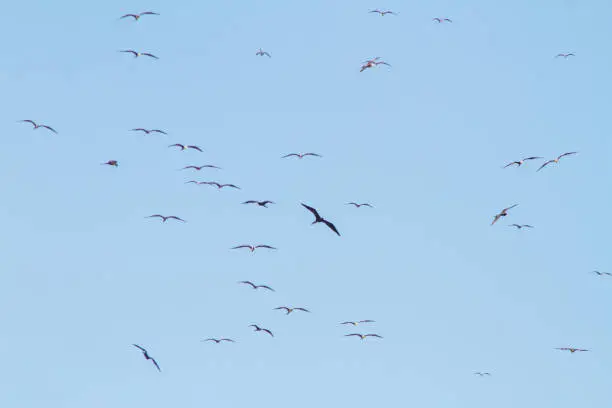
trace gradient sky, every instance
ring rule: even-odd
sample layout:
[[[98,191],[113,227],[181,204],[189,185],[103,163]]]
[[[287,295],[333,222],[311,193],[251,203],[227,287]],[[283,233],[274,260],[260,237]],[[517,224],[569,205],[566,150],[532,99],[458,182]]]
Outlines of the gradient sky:
[[[0,71],[2,95],[1,201],[0,348],[0,406],[62,408],[221,407],[405,406],[425,408],[603,407],[610,404],[612,278],[593,275],[591,270],[612,271],[609,244],[611,194],[609,119],[611,86],[610,1],[397,1],[154,1],[59,2],[25,0],[4,5],[0,23],[4,56]],[[538,162],[501,170],[502,165],[530,154],[552,158],[568,150],[580,153],[536,173]],[[312,218],[298,203],[314,205],[341,230],[340,238]],[[183,183],[192,179],[237,183],[239,191]],[[377,55],[393,65],[359,72],[360,62]],[[274,245],[278,251],[233,251],[228,248],[245,243]],[[277,292],[254,291],[235,282],[246,279],[272,286]],[[161,365],[161,374],[131,344],[142,344]],[[143,218],[154,213],[179,215],[187,224]],[[285,153],[317,151],[323,158],[279,159]],[[199,144],[205,153],[167,149],[172,143]],[[57,135],[17,121],[29,118],[55,127]],[[339,321],[373,319],[376,323],[354,329],[338,325]],[[159,61],[116,52],[127,48],[155,53]],[[374,331],[385,338],[362,341],[343,334]],[[119,16],[147,10],[161,13],[134,22]],[[313,312],[285,315],[274,306],[304,306]],[[493,214],[517,202],[507,218],[490,227]],[[178,171],[191,164],[216,164],[223,170]],[[275,200],[269,209],[239,204],[248,199]],[[400,15],[382,17],[367,12],[375,7],[394,9]],[[201,343],[206,337],[232,337],[236,344]],[[129,132],[136,127],[165,129],[169,135]],[[252,332],[252,322],[271,329],[277,337]],[[585,347],[591,352],[570,354],[554,347]],[[371,202],[375,209],[347,207],[348,201]],[[507,226],[514,222],[535,225],[533,230],[516,230]],[[434,24],[432,17],[451,17],[453,24]],[[559,52],[576,52],[576,58],[553,58]],[[118,169],[98,164],[113,159],[120,161]],[[254,56],[260,46],[273,58]],[[491,371],[492,377],[476,377],[474,371]]]

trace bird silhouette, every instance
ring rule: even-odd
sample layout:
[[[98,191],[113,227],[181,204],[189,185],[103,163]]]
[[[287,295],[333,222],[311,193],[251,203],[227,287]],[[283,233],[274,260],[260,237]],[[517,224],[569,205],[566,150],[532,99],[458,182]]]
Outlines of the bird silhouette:
[[[585,352],[590,350],[586,349],[583,349],[567,347],[563,347],[559,348],[556,348],[556,350],[569,351],[571,352],[569,353],[575,353],[576,351],[581,352]]]
[[[181,151],[188,150],[186,149],[191,149],[196,150],[200,152],[203,152],[201,148],[197,146],[193,145],[185,145],[177,143],[177,144],[170,145],[167,147],[179,147]]]
[[[526,224],[521,224],[523,225],[517,224],[511,224],[510,227],[514,227],[518,229],[527,228],[534,228],[533,226]]]
[[[433,18],[433,21],[436,21],[438,23],[448,22],[452,23],[452,20],[448,18]]]
[[[248,245],[244,244],[246,245],[241,245],[231,248],[232,249],[248,248],[252,252],[253,252],[258,248],[262,248],[273,249],[273,250],[277,249],[277,248],[267,245],[254,245],[256,246],[250,245]]]
[[[476,372],[473,374],[477,375],[482,376],[480,377],[487,375],[485,376],[490,376],[491,374],[487,372]]]
[[[498,214],[494,216],[494,219],[491,225],[495,224],[501,217],[503,217],[507,216],[507,211],[517,206],[519,204],[516,204],[509,207],[505,208]]]
[[[551,160],[546,161],[537,171],[539,171],[545,167],[549,164],[553,163],[558,164],[560,159],[563,157],[576,154],[579,152],[568,152],[562,154],[556,158]]]
[[[133,344],[133,347],[134,346],[142,351],[143,355],[144,356],[146,360],[151,360],[152,362],[158,370],[159,371],[161,372],[161,370],[158,364],[154,358],[150,357],[150,356],[147,351],[147,350],[140,346],[136,344]]]
[[[326,225],[339,236],[340,236],[340,234],[334,224],[325,219],[321,217],[315,208],[309,206],[302,203],[301,204],[301,205],[312,213],[315,217],[315,221],[312,222],[311,225],[318,223],[323,223]]]
[[[599,276],[612,276],[612,273],[606,272],[601,272],[596,270],[591,272],[594,273],[598,275]]]
[[[146,134],[154,133],[158,133],[166,135],[168,134],[164,131],[159,129],[152,129],[138,128],[134,128],[136,129],[131,129],[131,131],[140,131],[145,133]]]
[[[33,130],[39,129],[40,128],[44,128],[49,130],[57,134],[58,132],[50,126],[41,124],[40,125],[31,120],[27,119],[29,120],[21,120],[18,122],[24,122],[29,123],[33,125]]]
[[[235,341],[231,339],[227,338],[215,339],[217,338],[208,338],[200,341],[203,342],[213,341],[218,344],[224,341],[228,342],[232,342],[234,343]]]
[[[108,165],[118,167],[118,161],[114,160],[110,160],[104,163],[101,163],[101,165]]]
[[[209,168],[220,169],[222,168],[212,165],[207,165],[197,166],[192,165],[182,168],[181,170],[189,169],[193,169],[197,171],[199,171],[203,169],[204,168]]]
[[[291,307],[282,306],[280,307],[274,308],[274,310],[284,310],[286,311],[286,315],[288,315],[296,310],[310,313],[310,311],[304,308],[298,307],[291,308]]]
[[[573,53],[560,53],[555,56],[555,58],[562,57],[566,59],[571,56],[575,56],[575,54]]]
[[[256,332],[262,331],[267,333],[271,336],[274,337],[273,333],[268,329],[262,328],[255,324],[252,324],[248,326],[251,327],[253,327]]]
[[[257,56],[269,56],[267,57],[271,58],[271,56],[268,52],[264,51],[263,51],[260,47],[256,53]]]
[[[179,221],[186,222],[186,221],[176,216],[170,215],[172,216],[164,216],[159,214],[155,214],[144,218],[158,218],[162,219],[162,222],[166,222],[169,219],[175,219]]]
[[[366,334],[352,333],[354,334],[349,334],[345,335],[345,337],[349,337],[354,336],[358,337],[362,340],[364,340],[368,337],[372,337],[383,338],[383,337],[377,334]]]
[[[356,326],[359,324],[365,323],[376,322],[373,320],[362,320],[358,321],[348,321],[340,323],[341,325],[345,325],[349,324],[355,326]]]
[[[133,54],[135,58],[142,56],[147,56],[155,59],[159,59],[158,57],[150,53],[148,53],[138,52],[134,50],[129,49],[127,50],[121,50],[118,52],[125,53],[129,53]]]
[[[360,204],[355,202],[348,202],[350,203],[346,203],[346,205],[352,205],[356,207],[356,208],[360,208],[360,207],[364,206],[372,208],[374,207],[372,205],[368,203],[364,203]]]
[[[199,182],[199,184],[203,184],[208,185],[215,186],[220,190],[225,187],[228,187],[236,189],[240,189],[241,188],[233,184],[221,184],[217,182]]]
[[[120,17],[120,19],[131,17],[135,20],[133,21],[138,21],[142,16],[147,15],[159,15],[158,13],[150,11],[146,11],[144,12],[143,12],[135,14],[126,14]]]
[[[376,10],[372,10],[368,13],[377,13],[381,16],[385,16],[387,14],[395,15],[399,14],[389,10],[384,10],[374,9]]]
[[[300,159],[301,159],[307,156],[322,157],[322,156],[316,153],[291,153],[286,155],[281,157],[281,158],[285,158],[294,156],[299,158]]]
[[[530,157],[524,158],[523,159],[516,161],[511,162],[504,166],[503,168],[506,168],[510,166],[515,165],[518,167],[519,167],[526,161],[531,160],[542,159],[542,157],[534,156]]]
[[[239,284],[245,284],[250,286],[255,290],[259,289],[260,288],[267,289],[271,291],[275,291],[274,289],[266,285],[257,285],[250,281],[240,281]]]
[[[267,208],[267,204],[275,204],[275,202],[269,200],[261,201],[253,200],[249,200],[242,203],[243,204],[256,204],[259,206]]]

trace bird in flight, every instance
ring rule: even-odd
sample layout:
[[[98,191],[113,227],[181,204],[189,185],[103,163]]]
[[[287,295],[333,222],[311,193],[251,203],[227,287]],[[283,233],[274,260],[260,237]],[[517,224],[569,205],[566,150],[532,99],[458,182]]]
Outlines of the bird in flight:
[[[183,151],[189,149],[193,149],[198,151],[203,152],[201,148],[197,146],[193,145],[186,145],[180,144],[176,143],[178,144],[169,145],[168,147],[179,147],[181,151]]]
[[[315,208],[306,205],[302,203],[301,204],[301,205],[312,213],[315,217],[315,221],[312,222],[311,225],[322,222],[326,225],[339,236],[340,236],[340,234],[337,229],[332,223],[325,219],[321,217]]]
[[[286,311],[286,315],[288,315],[294,311],[297,310],[310,313],[310,311],[304,308],[298,307],[292,308],[284,306],[280,307],[274,308],[274,310],[284,310]]]
[[[274,337],[273,333],[269,330],[264,328],[262,328],[255,324],[252,324],[248,326],[251,327],[253,327],[256,332],[262,331],[268,333],[270,336]]]
[[[263,51],[260,47],[256,53],[257,56],[269,56],[267,57],[271,58],[271,56],[268,52],[264,51]]]
[[[217,344],[218,344],[223,341],[230,342],[235,342],[234,340],[227,338],[215,339],[217,338],[208,338],[200,341],[203,342],[213,341]]]
[[[498,214],[494,216],[494,219],[491,225],[495,224],[501,217],[504,217],[508,215],[507,212],[509,210],[519,205],[517,204],[516,204],[509,207],[505,208]]]
[[[452,23],[452,20],[448,18],[433,18],[433,21],[436,21],[438,23],[448,22]]]
[[[166,222],[169,219],[175,219],[179,221],[186,222],[186,221],[176,216],[170,215],[172,216],[165,216],[157,214],[154,215],[152,215],[144,218],[158,218],[162,219],[162,222]]]
[[[108,165],[118,167],[118,161],[114,160],[110,160],[104,163],[101,163],[101,165]]]
[[[154,133],[158,133],[166,135],[168,134],[165,131],[157,129],[150,129],[138,128],[134,128],[136,129],[131,129],[131,131],[141,131],[145,133],[146,134]]]
[[[574,353],[577,351],[581,352],[590,351],[587,349],[583,349],[567,347],[562,347],[560,348],[556,348],[556,350],[569,351],[572,353]]]
[[[340,323],[341,325],[345,325],[349,324],[355,326],[359,325],[357,324],[365,323],[376,322],[373,320],[362,320],[358,321],[348,321]]]
[[[250,286],[255,290],[260,288],[267,289],[271,291],[276,291],[270,287],[266,285],[257,285],[253,283],[250,281],[240,281],[239,284],[245,284]]]
[[[525,161],[530,160],[542,159],[542,157],[532,156],[534,157],[530,157],[524,158],[518,161],[514,161],[504,166],[503,168],[506,168],[510,166],[515,165],[518,167],[520,167]]]
[[[222,168],[212,165],[207,165],[197,166],[192,165],[182,168],[181,170],[189,169],[193,169],[197,171],[199,171],[203,169],[204,168],[209,168],[220,169]]]
[[[243,204],[256,204],[259,206],[267,208],[267,204],[276,204],[272,201],[268,200],[262,201],[253,200],[249,200],[242,203]]]
[[[558,164],[560,159],[563,157],[571,155],[578,153],[579,152],[568,152],[563,154],[562,154],[555,159],[549,160],[544,163],[537,171],[539,171],[549,164],[553,163]]]
[[[394,12],[389,10],[384,10],[374,9],[376,10],[372,10],[368,13],[377,13],[381,16],[385,16],[387,14],[396,15],[398,14]]]
[[[249,245],[241,245],[231,248],[232,249],[248,248],[252,252],[253,252],[258,248],[277,249],[277,248],[267,245],[255,245],[257,246]]]
[[[599,276],[607,275],[608,276],[612,276],[612,273],[607,272],[593,271],[591,272],[594,273],[598,275]]]
[[[521,224],[523,225],[517,224],[511,224],[510,227],[516,227],[517,229],[528,228],[534,228],[533,226],[526,224]]]
[[[218,189],[219,190],[225,187],[229,187],[237,189],[239,189],[241,188],[233,184],[221,184],[217,182],[200,182],[197,184],[203,184],[216,186]]]
[[[379,61],[380,57],[376,57],[376,58],[365,61],[361,64],[363,64],[360,69],[360,72],[363,72],[365,70],[382,64],[383,65],[391,66],[390,64],[384,61]]]
[[[135,58],[142,56],[147,56],[155,59],[159,59],[158,57],[150,53],[143,53],[135,51],[130,49],[131,50],[120,50],[119,52],[125,53],[129,53],[133,54]]]
[[[147,12],[143,12],[136,14],[126,14],[119,18],[121,19],[129,17],[131,17],[135,20],[133,21],[138,21],[142,16],[147,15],[158,15],[160,14],[150,11],[145,11]]]
[[[372,208],[374,207],[371,204],[367,203],[361,203],[361,204],[354,202],[348,202],[350,203],[346,203],[346,205],[352,205],[356,207],[356,208],[360,208],[360,207],[364,206]]]
[[[566,59],[571,56],[575,56],[575,54],[573,53],[560,53],[555,56],[555,58],[562,57]]]
[[[40,125],[31,120],[22,120],[19,122],[24,122],[29,123],[33,125],[33,129],[35,130],[39,128],[44,128],[49,130],[57,134],[58,133],[56,130],[49,126],[45,125]]]
[[[354,333],[352,334],[348,334],[344,336],[346,337],[355,336],[360,338],[361,340],[365,340],[365,338],[370,337],[374,337],[381,338],[383,337],[377,334],[362,334]]]
[[[491,376],[491,374],[487,372],[476,372],[473,374],[477,375],[481,376],[481,377],[486,375],[487,376]]]
[[[285,158],[294,156],[299,158],[300,159],[301,159],[306,156],[322,157],[322,156],[316,153],[291,153],[286,155],[281,157],[281,158]]]
[[[136,344],[134,344],[132,345],[141,350],[146,360],[151,360],[152,362],[158,370],[159,371],[161,372],[161,370],[158,364],[154,358],[150,357],[146,349]]]

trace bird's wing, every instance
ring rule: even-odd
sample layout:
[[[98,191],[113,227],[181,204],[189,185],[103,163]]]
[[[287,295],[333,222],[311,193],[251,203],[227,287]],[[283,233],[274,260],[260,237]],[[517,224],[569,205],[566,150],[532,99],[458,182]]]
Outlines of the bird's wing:
[[[292,154],[287,154],[287,155],[280,157],[283,158],[294,156],[299,156],[299,155],[295,153],[290,153]]]
[[[444,21],[447,21],[452,23],[452,20],[447,18],[445,18]]]
[[[168,147],[179,147],[184,148],[184,145],[180,144],[176,143],[178,144],[169,145]]]
[[[377,334],[366,334],[365,337],[374,337],[381,338],[383,337]]]
[[[322,157],[322,156],[316,153],[306,153],[302,155],[305,156],[311,156]]]
[[[549,164],[553,162],[554,162],[554,160],[550,160],[548,161],[547,161],[539,167],[537,171],[539,171]]]
[[[186,147],[197,150],[201,152],[203,152],[202,149],[197,146],[193,145],[190,145]]]
[[[36,126],[36,123],[32,120],[22,120],[19,122],[26,122],[32,124],[34,126]]]
[[[512,165],[517,164],[518,166],[519,162],[517,161],[515,161],[513,162],[509,163],[503,167],[506,168]]]
[[[136,129],[131,129],[131,131],[142,131],[146,133],[150,133],[149,132],[147,129],[141,128],[134,128]]]
[[[503,210],[501,211],[504,212],[517,206],[519,205],[517,204],[515,204],[511,206],[506,208]]]
[[[142,16],[143,15],[159,15],[159,13],[148,11],[147,12],[143,12],[139,14]]]
[[[241,281],[238,283],[246,284],[252,286],[254,288],[258,287],[257,286],[251,282],[249,281]]]
[[[158,370],[159,371],[161,372],[161,370],[158,364],[154,358],[150,358],[150,359]]]
[[[242,203],[243,204],[249,204],[256,203],[258,202],[253,200],[249,200]]]
[[[132,53],[135,57],[136,56],[139,54],[136,51],[132,50],[122,50],[118,52],[128,53]]]
[[[368,203],[364,203],[360,205],[365,206],[372,208],[374,207],[370,204]]]
[[[250,248],[250,245],[241,245],[231,248],[232,249],[249,248]]]
[[[140,55],[147,56],[151,57],[155,59],[159,59],[160,58],[150,53],[143,53]]]
[[[170,219],[175,219],[179,221],[185,222],[186,221],[176,216],[169,216],[165,218]]]
[[[154,214],[156,215],[152,215],[145,218],[150,218],[155,217],[164,218],[164,216],[159,214]]]
[[[304,308],[299,307],[295,307],[297,308],[294,308],[294,310],[298,310],[310,313],[310,311]]]
[[[355,334],[350,334],[344,335],[345,337],[356,336],[360,337],[363,335],[359,334],[353,333]]]
[[[271,57],[271,55],[267,52],[263,52],[263,55],[265,55],[269,57],[270,59]]]
[[[145,349],[142,347],[136,344],[134,344],[132,345],[139,349],[144,353],[148,352],[145,350],[147,349]]]
[[[261,330],[267,333],[271,336],[274,337],[273,333],[269,330],[267,329],[263,329]]]
[[[237,189],[239,189],[241,188],[233,184],[224,184],[219,187],[229,187]]]
[[[363,323],[376,322],[373,320],[363,320],[359,321],[359,323]]]
[[[274,310],[285,310],[289,311],[290,309],[287,307],[276,307],[278,308],[274,308]]]
[[[378,9],[369,11],[369,13],[381,13],[380,10],[376,10]]]
[[[388,63],[383,61],[379,62],[378,61],[377,65],[384,64],[382,65],[392,66]]]
[[[348,322],[344,322],[340,323],[341,325],[350,324],[354,325],[356,323],[354,322],[346,321]]]
[[[340,234],[335,226],[330,222],[326,220],[323,220],[324,223],[333,231],[339,236],[340,236]]]
[[[557,160],[558,158],[558,160],[563,157],[566,156],[578,153],[576,152],[568,152],[563,154],[559,156],[558,156]]]
[[[531,228],[535,228],[533,226],[526,224],[521,227]]]
[[[354,202],[350,202],[345,204],[346,205],[353,205],[357,207],[359,206],[359,204]]]
[[[275,204],[275,202],[268,200],[266,200],[261,203],[263,204]]]
[[[254,247],[257,248],[262,248],[273,249],[277,249],[277,248],[267,245],[258,245]]]
[[[497,214],[494,218],[494,219],[491,224],[492,225],[494,225],[499,219],[500,217],[501,219],[501,215],[499,214]]]
[[[47,129],[57,134],[57,131],[51,127],[46,125],[41,125],[40,127],[46,128]]]
[[[530,160],[541,159],[544,157],[532,156],[534,157],[529,157],[522,159],[525,160]]]
[[[162,134],[167,135],[167,133],[165,131],[157,129],[152,129],[151,132],[161,133]]]
[[[219,340],[222,341],[235,342],[234,340],[227,338],[223,338]]]
[[[560,348],[556,348],[554,349],[561,350],[565,350],[563,351],[570,350],[570,348],[564,347]]]
[[[314,215],[317,220],[321,219],[321,218],[316,209],[312,207],[306,205],[302,203],[300,204],[307,209]]]
[[[137,15],[133,14],[127,14],[120,17],[120,19],[122,19],[128,17],[133,17],[135,20],[137,17]]]
[[[262,288],[267,289],[271,291],[275,291],[274,289],[266,285],[258,285],[257,288]]]

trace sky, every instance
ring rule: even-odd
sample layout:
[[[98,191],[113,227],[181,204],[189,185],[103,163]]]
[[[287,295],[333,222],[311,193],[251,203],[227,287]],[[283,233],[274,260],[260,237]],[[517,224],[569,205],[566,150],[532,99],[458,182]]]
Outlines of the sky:
[[[24,1],[5,4],[0,20],[4,59],[0,68],[2,145],[0,149],[3,232],[0,236],[1,406],[62,408],[91,407],[227,407],[398,406],[478,408],[607,406],[610,402],[612,277],[593,275],[592,270],[612,271],[608,239],[611,223],[609,120],[612,58],[607,51],[612,30],[605,20],[612,8],[608,1],[382,1],[293,2],[109,1],[98,3]],[[533,155],[551,159],[569,150],[579,153],[536,172],[541,160],[502,170],[506,163]],[[311,205],[338,227],[340,238],[314,219],[299,203]],[[189,180],[235,183],[241,190],[186,184]],[[390,64],[359,72],[362,61],[379,56]],[[230,250],[239,244],[270,244],[278,250]],[[163,369],[159,373],[132,344],[143,345]],[[121,15],[149,10],[160,13],[135,22]],[[178,215],[187,223],[144,218],[153,214]],[[275,293],[239,285],[241,280],[270,285]],[[119,53],[123,49],[154,53],[159,60]],[[284,314],[278,306],[306,307],[311,313]],[[491,227],[492,216],[515,203],[509,215]],[[204,152],[167,148],[175,143],[199,145]],[[240,204],[250,199],[276,201],[267,208]],[[292,152],[317,152],[323,157],[280,158]],[[53,126],[57,134],[18,121],[26,119]],[[130,132],[137,127],[164,129],[168,135]],[[179,170],[186,165],[214,164],[223,169]],[[230,337],[237,343],[201,343],[208,337]],[[378,333],[382,339],[345,337],[349,333]],[[338,323],[364,319],[376,322],[351,328]],[[251,323],[270,329],[275,336],[252,332]],[[386,8],[399,14],[381,17],[368,10]],[[586,348],[589,352],[570,354],[555,347]],[[374,208],[347,206],[350,201],[371,203]],[[435,24],[433,17],[450,17],[453,23]],[[536,228],[517,230],[507,225],[515,222]],[[261,46],[272,58],[254,55]],[[554,57],[568,51],[577,55],[566,59]],[[119,168],[99,164],[117,159]]]

